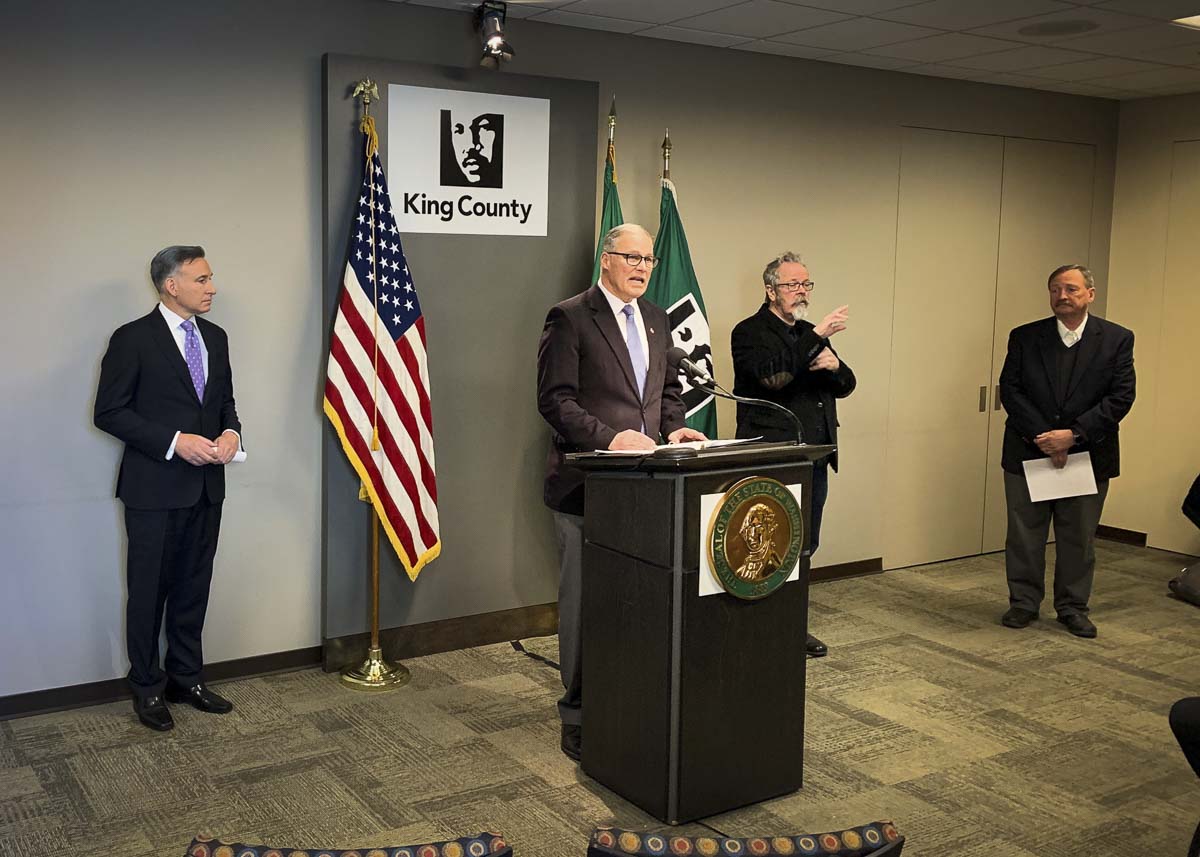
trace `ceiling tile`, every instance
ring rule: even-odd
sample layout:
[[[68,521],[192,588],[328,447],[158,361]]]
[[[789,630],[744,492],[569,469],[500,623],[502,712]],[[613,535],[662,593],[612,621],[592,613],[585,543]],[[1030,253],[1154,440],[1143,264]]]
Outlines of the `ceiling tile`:
[[[1169,21],[1188,16],[1200,14],[1200,3],[1195,0],[1107,0],[1107,2],[1099,2],[1096,7],[1104,10],[1159,19]]]
[[[1113,98],[1129,97],[1135,93],[1128,91],[1122,91],[1085,82],[1044,81],[1046,91],[1048,91],[1096,97]]]
[[[1087,7],[1080,7],[1049,14],[972,29],[973,34],[1010,39],[1038,44],[1050,44],[1087,36],[1093,36],[1146,26],[1146,19]],[[1020,31],[1025,28],[1042,25],[1063,24],[1086,21],[1096,26],[1086,32],[1061,35],[1024,35]]]
[[[1097,58],[1096,56],[1081,52],[1065,50],[1057,47],[1029,46],[1015,49],[954,60],[952,64],[963,67],[1000,72],[1019,72],[1030,69]]]
[[[717,11],[676,21],[678,25],[690,28],[742,35],[749,37],[764,38],[845,19],[850,16],[825,10],[799,6],[777,0],[750,0],[744,3]]]
[[[1171,65],[1190,66],[1200,67],[1200,43],[1190,45],[1182,45],[1170,48],[1159,48],[1135,54],[1134,58]]]
[[[473,11],[478,5],[478,0],[409,0],[410,5],[424,6],[463,11]]]
[[[1072,39],[1067,43],[1071,49],[1088,51],[1095,53],[1137,57],[1148,51],[1164,48],[1172,48],[1184,45],[1195,45],[1200,50],[1200,31],[1174,25],[1157,23],[1145,27],[1117,32],[1092,35]]]
[[[1174,84],[1176,85],[1161,87],[1154,87],[1148,90],[1149,93],[1155,95],[1170,95],[1192,93],[1200,91],[1200,88],[1194,84]]]
[[[821,61],[869,68],[891,70],[910,67],[915,64],[909,60],[858,53],[838,53],[821,57]]]
[[[1043,78],[1038,78],[1027,75],[1012,73],[999,73],[993,75],[987,82],[1024,88],[1044,89],[1046,84],[1050,82]]]
[[[920,62],[935,63],[980,54],[1014,48],[1014,43],[962,33],[947,33],[911,41],[868,49],[865,53],[909,59]]]
[[[506,13],[507,17],[517,19],[533,17],[558,8],[570,5],[573,0],[540,0],[536,3],[517,3],[509,2]],[[479,4],[478,0],[470,0],[469,6],[476,8]],[[410,0],[410,2],[422,2],[422,0]]]
[[[981,27],[1022,18],[1056,12],[1074,12],[1073,7],[1056,0],[976,0],[930,0],[919,5],[878,13],[874,16],[894,21],[955,31]]]
[[[727,47],[747,42],[746,37],[699,30],[695,30],[673,26],[659,26],[640,31],[635,35],[669,40],[720,47]]]
[[[623,19],[656,23],[676,22],[680,19],[736,5],[741,0],[576,0],[569,6],[568,11]]]
[[[828,50],[765,40],[755,40],[734,46],[734,49],[785,56],[810,59],[823,58],[836,52]]]
[[[778,37],[780,41],[785,41],[843,51],[854,51],[938,34],[938,30],[869,18],[856,18],[803,30]]]
[[[968,80],[986,74],[976,70],[966,69],[942,64],[930,63],[908,67],[900,70],[905,73],[912,73],[931,76]]]
[[[1120,74],[1130,74],[1155,68],[1154,64],[1137,61],[1119,57],[1106,57],[1102,58],[1035,69],[1029,72],[1035,76],[1058,80],[1073,81],[1084,80]]]
[[[927,2],[927,0],[783,0],[786,2],[829,10],[850,15],[871,15],[888,10]]]
[[[1191,84],[1200,90],[1200,70],[1188,68],[1165,66],[1129,74],[1093,78],[1089,82],[1099,85],[1136,89],[1148,89]]]
[[[575,13],[567,10],[554,10],[536,16],[535,21],[588,29],[603,30],[619,33],[630,33],[649,28],[646,23],[606,17]]]

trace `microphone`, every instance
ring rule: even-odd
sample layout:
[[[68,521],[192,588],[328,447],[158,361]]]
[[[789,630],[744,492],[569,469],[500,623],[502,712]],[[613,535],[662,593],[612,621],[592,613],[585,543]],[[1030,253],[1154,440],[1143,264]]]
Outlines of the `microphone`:
[[[804,445],[802,426],[799,419],[791,410],[776,403],[767,400],[735,395],[721,387],[704,368],[688,358],[684,349],[673,347],[667,351],[668,365],[677,373],[685,373],[694,385],[716,396],[745,404],[769,408],[784,413],[796,428],[796,443]]]
[[[686,353],[682,348],[673,347],[667,351],[668,365],[674,368],[677,372],[681,371],[691,379],[698,381],[703,385],[715,384],[715,380],[711,377],[705,369],[688,358]]]

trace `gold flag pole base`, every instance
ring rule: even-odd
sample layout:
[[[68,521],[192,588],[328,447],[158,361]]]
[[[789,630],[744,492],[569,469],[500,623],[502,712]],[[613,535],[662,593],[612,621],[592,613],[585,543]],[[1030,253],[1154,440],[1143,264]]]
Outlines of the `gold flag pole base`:
[[[385,691],[397,689],[409,683],[411,679],[410,671],[401,663],[389,664],[383,657],[381,648],[372,645],[365,660],[358,667],[349,667],[343,670],[340,677],[341,683],[351,689],[363,691]]]

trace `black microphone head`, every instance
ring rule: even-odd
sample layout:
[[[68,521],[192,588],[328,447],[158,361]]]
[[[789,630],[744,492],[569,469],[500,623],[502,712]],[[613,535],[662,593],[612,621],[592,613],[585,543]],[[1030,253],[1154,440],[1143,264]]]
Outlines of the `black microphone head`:
[[[687,356],[687,352],[680,348],[673,346],[667,350],[666,355],[668,366],[677,373],[680,371],[680,364]]]

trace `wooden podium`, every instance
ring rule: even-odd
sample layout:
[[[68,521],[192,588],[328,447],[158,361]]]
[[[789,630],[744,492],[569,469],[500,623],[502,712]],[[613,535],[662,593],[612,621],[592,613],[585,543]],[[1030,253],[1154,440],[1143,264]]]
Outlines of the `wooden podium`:
[[[664,822],[676,825],[791,792],[802,786],[812,462],[832,453],[836,447],[762,443],[716,448],[689,458],[641,457],[632,459],[585,452],[568,458],[587,471],[583,563],[583,770],[592,778]],[[784,584],[765,599],[747,602],[724,593],[699,596],[699,557],[705,547],[700,516],[700,496],[720,493],[749,476],[769,477],[788,485],[800,484],[804,538],[799,580]]]

